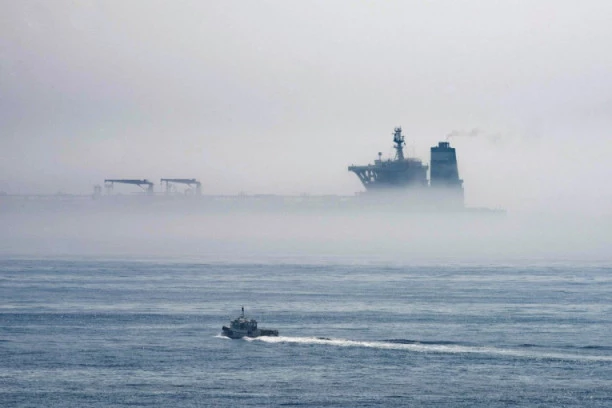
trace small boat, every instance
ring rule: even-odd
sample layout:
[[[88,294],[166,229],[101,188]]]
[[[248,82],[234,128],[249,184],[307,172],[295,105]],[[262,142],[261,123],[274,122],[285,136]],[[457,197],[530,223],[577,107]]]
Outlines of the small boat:
[[[222,333],[223,335],[232,339],[239,339],[245,337],[255,338],[262,336],[278,336],[278,330],[266,329],[258,329],[256,320],[244,318],[244,307],[242,307],[242,311],[240,316],[232,320],[229,327],[225,326],[222,327]]]

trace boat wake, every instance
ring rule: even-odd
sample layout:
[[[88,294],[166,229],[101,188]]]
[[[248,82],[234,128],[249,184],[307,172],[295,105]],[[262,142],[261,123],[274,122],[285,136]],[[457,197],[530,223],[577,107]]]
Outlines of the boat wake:
[[[396,350],[422,353],[451,354],[467,353],[531,359],[556,360],[588,361],[599,362],[612,362],[612,356],[606,355],[596,355],[556,352],[549,352],[527,348],[503,348],[462,344],[445,341],[437,342],[422,342],[411,340],[396,339],[377,341],[362,341],[321,337],[265,337],[245,338],[246,341],[256,341],[268,343],[284,343],[312,345],[320,345],[342,347],[356,347],[389,350]]]

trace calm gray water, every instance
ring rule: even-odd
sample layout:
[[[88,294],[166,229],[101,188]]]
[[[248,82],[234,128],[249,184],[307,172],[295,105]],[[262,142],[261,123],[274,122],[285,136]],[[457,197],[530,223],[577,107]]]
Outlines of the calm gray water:
[[[198,407],[273,406],[321,407],[402,406],[504,407],[508,406],[609,407],[612,402],[612,268],[580,265],[536,266],[400,266],[324,264],[210,264],[170,262],[75,260],[4,260],[0,261],[0,401],[2,407],[40,406],[51,407],[188,406]],[[238,314],[241,306],[264,327],[279,329],[281,338],[231,340],[220,337],[220,327]]]

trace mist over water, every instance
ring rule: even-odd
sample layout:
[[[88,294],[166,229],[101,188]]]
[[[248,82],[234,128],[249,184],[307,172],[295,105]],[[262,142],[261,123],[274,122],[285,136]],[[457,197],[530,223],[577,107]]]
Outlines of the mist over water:
[[[612,190],[610,186],[612,110],[612,1],[353,1],[115,1],[25,0],[0,3],[0,404],[4,407],[233,406],[377,406],[496,407],[519,406],[608,407],[612,398],[612,279]],[[394,157],[391,131],[401,125],[406,138],[405,155],[429,163],[429,149],[445,139],[455,148],[468,212],[415,210],[397,196],[379,205],[364,205],[363,185],[346,167]],[[242,305],[262,326],[279,330],[280,337],[230,340],[218,335]],[[203,196],[184,190],[166,196],[160,178],[198,178]],[[112,197],[105,194],[104,179],[150,179],[156,194],[149,196],[133,185],[115,184]]]
[[[612,222],[606,217],[540,213],[530,214],[426,213],[357,211],[334,213],[324,210],[302,213],[279,213],[209,212],[201,209],[190,212],[180,208],[154,209],[138,206],[130,210],[120,208],[107,211],[99,209],[27,211],[13,210],[0,216],[3,228],[0,237],[2,255],[45,256],[99,256],[180,258],[239,262],[251,260],[270,262],[282,262],[293,257],[316,263],[321,258],[338,258],[353,262],[369,261],[399,263],[428,262],[466,262],[475,263],[536,261],[547,262],[579,261],[586,262],[609,262],[612,239],[609,233]]]

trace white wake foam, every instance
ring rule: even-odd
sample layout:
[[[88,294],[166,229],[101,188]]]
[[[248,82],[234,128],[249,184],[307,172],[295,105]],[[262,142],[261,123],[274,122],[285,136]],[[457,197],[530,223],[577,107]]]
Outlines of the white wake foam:
[[[479,346],[472,346],[441,344],[428,344],[412,343],[408,344],[402,343],[379,341],[359,341],[343,339],[333,339],[313,337],[284,337],[286,336],[272,337],[265,336],[256,338],[243,338],[248,341],[259,341],[269,343],[291,343],[300,344],[323,345],[341,347],[357,347],[392,350],[400,350],[423,353],[443,353],[447,354],[470,353],[494,355],[499,355],[522,358],[537,359],[569,360],[588,361],[608,361],[612,362],[612,356],[605,356],[574,354],[570,354],[555,352],[539,352],[535,350],[524,350],[508,348],[502,348]]]

